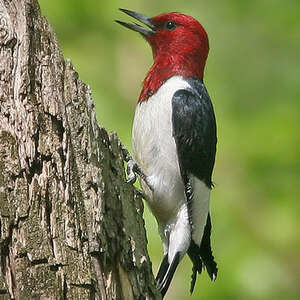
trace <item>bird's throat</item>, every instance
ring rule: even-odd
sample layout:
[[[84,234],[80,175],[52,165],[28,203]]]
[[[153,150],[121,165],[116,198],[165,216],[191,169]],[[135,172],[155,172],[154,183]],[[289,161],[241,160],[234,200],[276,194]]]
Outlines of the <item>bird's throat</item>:
[[[181,76],[187,78],[197,78],[201,80],[203,79],[203,76],[206,58],[205,59],[200,57],[186,56],[181,55],[173,56],[167,55],[169,56],[162,56],[160,57],[156,56],[154,62],[145,79],[144,78],[143,86],[138,102],[145,101],[154,94],[161,86],[165,81],[173,76]]]

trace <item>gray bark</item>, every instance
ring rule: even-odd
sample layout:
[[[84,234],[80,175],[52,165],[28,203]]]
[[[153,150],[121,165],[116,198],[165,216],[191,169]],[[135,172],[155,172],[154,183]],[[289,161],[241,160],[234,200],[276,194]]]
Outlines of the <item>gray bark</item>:
[[[36,0],[0,0],[0,299],[159,299],[156,289],[146,246],[146,238],[142,216],[143,206],[141,199],[134,188],[126,183],[124,168],[124,151],[116,134],[108,134],[105,129],[97,124],[93,100],[88,86],[81,81],[69,61],[64,60],[53,32],[46,19],[42,17]]]

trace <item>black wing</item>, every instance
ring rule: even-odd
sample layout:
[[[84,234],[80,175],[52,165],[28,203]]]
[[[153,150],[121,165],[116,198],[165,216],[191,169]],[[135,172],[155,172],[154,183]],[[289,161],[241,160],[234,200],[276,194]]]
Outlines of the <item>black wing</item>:
[[[182,176],[186,184],[188,179],[188,175],[192,174],[204,182],[210,189],[212,185],[211,177],[215,159],[217,137],[216,136],[216,124],[213,107],[209,96],[203,83],[199,81],[193,80],[192,89],[186,89],[178,90],[174,95],[172,99],[172,115],[173,135],[176,143],[179,162]]]
[[[172,99],[172,115],[173,135],[175,140],[180,168],[185,187],[190,221],[192,214],[192,204],[193,192],[189,180],[191,174],[202,180],[211,189],[212,183],[211,177],[215,160],[216,146],[217,141],[216,132],[216,122],[213,107],[209,96],[203,83],[196,80],[188,80],[193,88],[179,90],[175,93]],[[188,250],[188,254],[193,263],[193,270],[191,286],[191,294],[194,288],[197,273],[201,273],[202,268],[202,264],[204,264],[208,272],[211,279],[215,280],[218,270],[212,254],[210,243],[211,227],[210,216],[208,213],[207,221],[201,243],[201,245],[196,245],[193,239]]]

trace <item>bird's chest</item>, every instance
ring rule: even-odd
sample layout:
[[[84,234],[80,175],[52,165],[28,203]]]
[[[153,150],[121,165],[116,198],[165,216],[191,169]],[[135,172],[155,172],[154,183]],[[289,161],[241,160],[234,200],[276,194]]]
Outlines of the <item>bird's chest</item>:
[[[132,132],[132,143],[134,158],[147,177],[147,179],[153,189],[152,193],[147,187],[144,191],[148,194],[150,206],[154,213],[157,209],[161,215],[170,214],[177,211],[184,201],[184,188],[180,172],[176,147],[175,141],[172,134],[172,97],[176,89],[171,86],[162,88],[153,96],[146,101],[138,104],[135,113]]]
[[[172,135],[171,108],[170,102],[165,99],[161,99],[164,101],[155,101],[160,99],[155,99],[151,98],[146,102],[139,103],[136,109],[132,132],[132,143],[134,155],[137,162],[146,174],[149,176],[157,170],[166,169],[168,164],[172,167],[177,164],[177,158],[175,141]]]
[[[132,131],[132,143],[134,155],[137,162],[146,174],[147,172],[150,177],[155,170],[163,168],[163,169],[176,168],[178,167],[178,161],[175,141],[173,137],[172,114],[172,98],[175,92],[179,89],[183,89],[189,87],[188,83],[179,76],[174,76],[169,79],[160,87],[156,93],[147,100],[138,103],[136,108]]]

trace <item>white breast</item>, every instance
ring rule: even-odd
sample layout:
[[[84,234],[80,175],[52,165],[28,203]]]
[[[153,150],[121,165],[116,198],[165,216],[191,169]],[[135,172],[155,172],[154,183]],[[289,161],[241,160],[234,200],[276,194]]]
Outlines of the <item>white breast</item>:
[[[184,201],[184,188],[179,168],[176,147],[174,139],[172,135],[172,97],[177,90],[190,87],[188,83],[179,76],[174,76],[166,81],[153,96],[146,101],[139,103],[136,108],[132,132],[132,144],[134,157],[136,161],[146,175],[148,181],[153,189],[153,194],[144,184],[143,187],[149,198],[148,201],[151,208],[159,223],[167,223],[177,214],[178,210]]]

